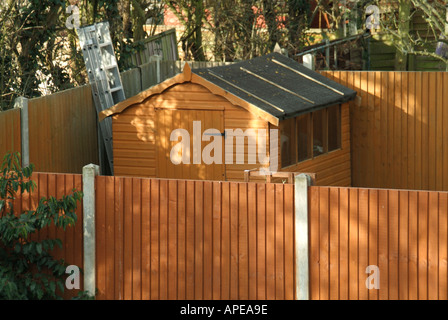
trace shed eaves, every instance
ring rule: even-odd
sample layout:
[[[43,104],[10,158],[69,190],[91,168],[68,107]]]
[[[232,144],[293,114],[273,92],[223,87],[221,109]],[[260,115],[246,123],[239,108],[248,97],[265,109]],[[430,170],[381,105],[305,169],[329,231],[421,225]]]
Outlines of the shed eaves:
[[[318,73],[308,69],[295,61],[277,53],[226,66],[192,70],[192,72],[217,86],[263,110],[280,120],[291,118],[323,108],[353,100],[356,96],[357,92],[333,81]]]

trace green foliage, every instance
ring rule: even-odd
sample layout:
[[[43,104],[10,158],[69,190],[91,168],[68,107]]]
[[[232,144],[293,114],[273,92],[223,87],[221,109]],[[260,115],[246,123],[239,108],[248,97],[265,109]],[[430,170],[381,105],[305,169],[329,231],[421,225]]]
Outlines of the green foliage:
[[[40,241],[31,240],[32,236],[40,230],[53,224],[58,228],[65,230],[76,223],[77,217],[75,211],[77,207],[77,202],[81,200],[82,193],[74,191],[71,195],[58,199],[53,197],[40,199],[35,211],[16,212],[13,203],[18,193],[22,194],[26,192],[32,193],[37,185],[30,179],[33,172],[33,165],[25,168],[20,167],[19,153],[5,155],[0,171],[0,300],[11,299],[30,300],[53,299],[61,299],[60,295],[64,290],[66,263],[62,260],[57,260],[52,257],[51,252],[55,247],[62,247],[62,242],[58,239],[44,239]]]

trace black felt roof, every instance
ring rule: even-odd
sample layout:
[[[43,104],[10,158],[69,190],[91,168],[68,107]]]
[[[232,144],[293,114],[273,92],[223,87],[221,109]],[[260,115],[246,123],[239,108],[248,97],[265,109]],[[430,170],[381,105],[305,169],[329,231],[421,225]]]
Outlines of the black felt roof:
[[[250,103],[281,120],[295,117],[299,115],[355,99],[356,92],[327,78],[320,74],[309,69],[289,58],[277,53],[226,66],[192,70],[192,72],[243,100]]]

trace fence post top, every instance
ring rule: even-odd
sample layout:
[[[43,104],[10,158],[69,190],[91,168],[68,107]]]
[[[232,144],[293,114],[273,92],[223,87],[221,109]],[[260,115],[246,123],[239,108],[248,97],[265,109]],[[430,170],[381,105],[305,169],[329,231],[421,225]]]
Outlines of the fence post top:
[[[14,101],[14,108],[19,108],[21,109],[25,107],[27,103],[28,100],[29,99],[23,96],[19,96],[21,97],[17,97]]]
[[[311,186],[312,182],[312,179],[310,175],[303,173],[300,174],[295,176],[295,184],[303,182],[305,180],[308,186]]]
[[[93,170],[95,175],[99,175],[100,169],[101,168],[97,165],[93,164],[90,164],[83,167],[83,173],[85,173],[89,171],[92,171]]]

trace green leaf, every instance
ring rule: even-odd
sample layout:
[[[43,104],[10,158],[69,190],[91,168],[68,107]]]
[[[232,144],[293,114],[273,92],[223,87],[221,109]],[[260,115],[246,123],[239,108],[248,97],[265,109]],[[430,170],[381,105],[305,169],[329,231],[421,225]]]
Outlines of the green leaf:
[[[36,250],[39,255],[43,254],[42,253],[42,245],[41,243],[37,243],[36,246]]]

